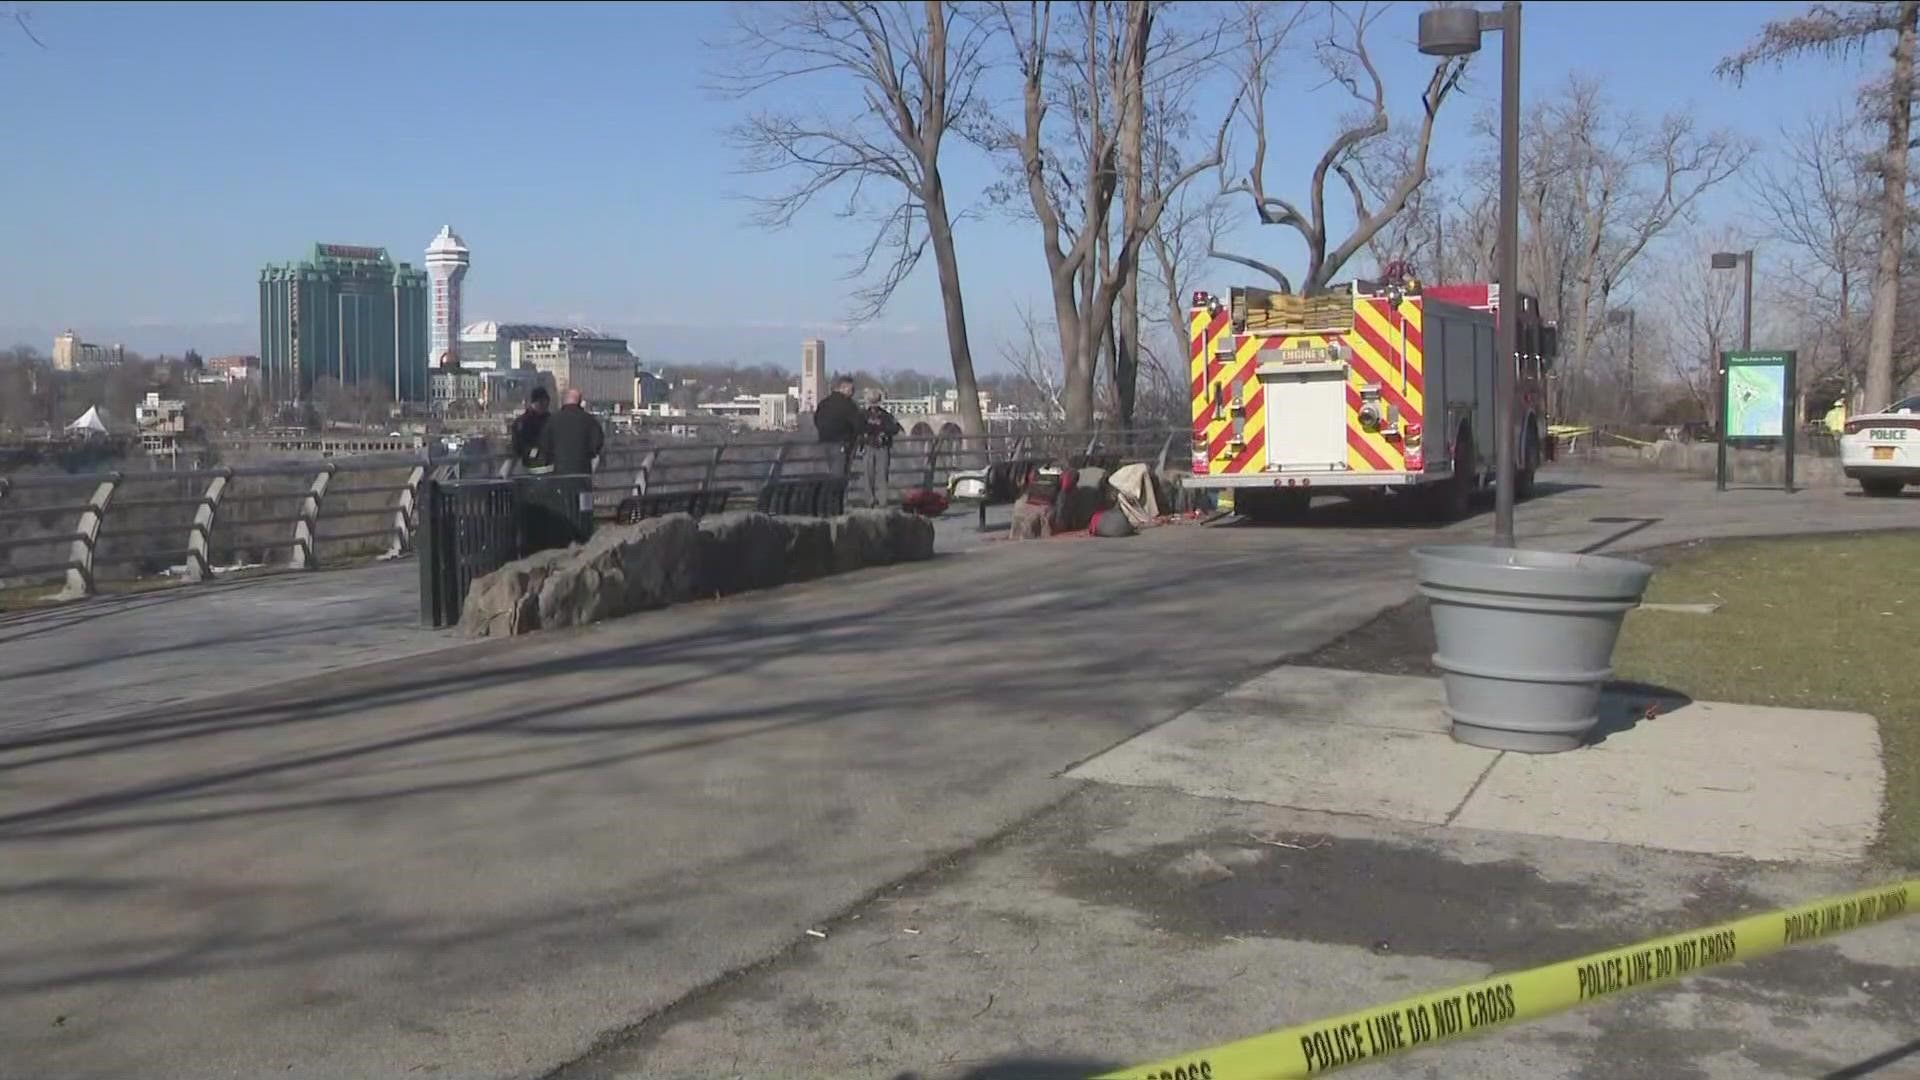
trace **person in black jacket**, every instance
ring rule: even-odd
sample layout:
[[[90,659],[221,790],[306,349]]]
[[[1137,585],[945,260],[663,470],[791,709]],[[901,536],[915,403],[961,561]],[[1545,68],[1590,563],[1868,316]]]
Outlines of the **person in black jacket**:
[[[583,407],[583,394],[577,389],[570,389],[565,392],[563,407],[548,419],[541,432],[540,452],[544,461],[551,464],[555,473],[562,475],[590,474],[604,444],[604,434],[598,420]]]
[[[847,477],[852,454],[866,433],[866,419],[863,411],[853,399],[854,380],[843,376],[834,381],[831,392],[815,409],[813,417],[820,444],[831,444],[836,448],[828,452],[829,463],[836,476]]]
[[[890,471],[891,448],[895,437],[905,429],[883,405],[884,395],[878,388],[871,388],[864,395],[866,403],[863,416],[864,484],[870,506],[879,508],[891,503]]]
[[[545,386],[537,386],[532,390],[526,409],[510,424],[511,450],[522,468],[530,471],[544,469],[551,462],[542,456],[540,448],[541,435],[549,418],[550,396]]]

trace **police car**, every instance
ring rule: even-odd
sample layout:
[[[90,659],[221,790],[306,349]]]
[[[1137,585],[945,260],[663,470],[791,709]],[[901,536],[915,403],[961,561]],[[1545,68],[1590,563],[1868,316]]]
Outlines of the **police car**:
[[[1840,442],[1842,468],[1846,477],[1859,481],[1864,493],[1870,496],[1896,497],[1907,484],[1920,484],[1920,394],[1900,400],[1882,411],[1847,418]]]

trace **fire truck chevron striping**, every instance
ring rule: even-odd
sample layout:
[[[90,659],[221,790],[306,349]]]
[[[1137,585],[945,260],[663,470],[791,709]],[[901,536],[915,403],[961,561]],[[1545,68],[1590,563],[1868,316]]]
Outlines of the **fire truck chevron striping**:
[[[1236,489],[1265,499],[1275,487],[1301,505],[1312,486],[1351,492],[1365,487],[1405,493],[1430,485],[1476,486],[1487,476],[1492,438],[1491,381],[1499,290],[1489,285],[1429,286],[1357,283],[1318,297],[1298,297],[1252,289],[1233,289],[1230,302],[1198,292],[1189,318],[1193,443],[1191,487]],[[1537,307],[1524,296],[1520,306],[1521,355],[1516,365],[1516,446],[1520,448],[1522,492],[1549,447],[1541,387],[1554,333],[1539,322]]]

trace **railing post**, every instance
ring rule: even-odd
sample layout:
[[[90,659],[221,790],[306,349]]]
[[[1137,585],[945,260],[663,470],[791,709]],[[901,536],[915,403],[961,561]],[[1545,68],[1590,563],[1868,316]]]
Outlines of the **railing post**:
[[[778,482],[781,478],[788,449],[790,444],[784,441],[776,444],[776,451],[765,482],[768,486]]]
[[[1163,475],[1167,468],[1167,463],[1177,435],[1177,431],[1169,431],[1163,442],[1161,449],[1157,457],[1154,471],[1156,476]]]
[[[56,597],[61,600],[71,600],[93,595],[96,588],[93,570],[94,552],[104,517],[122,474],[113,472],[97,485],[85,509],[81,512],[69,551],[69,560],[64,587]]]
[[[637,498],[645,496],[650,480],[650,474],[656,459],[658,449],[650,449],[642,457],[636,470],[631,492],[632,497]]]
[[[419,488],[426,478],[426,465],[416,465],[411,469],[405,486],[399,494],[394,517],[392,545],[387,553],[389,558],[397,557],[413,549],[412,535],[418,499]]]
[[[940,433],[929,437],[929,441],[927,445],[923,487],[929,489],[934,487],[937,468],[938,455],[943,437]]]
[[[701,487],[702,491],[710,491],[713,487],[717,475],[717,471],[728,444],[723,442],[715,446],[711,458],[708,463]]]
[[[303,501],[295,525],[291,566],[296,569],[317,569],[319,565],[316,536],[318,519],[325,494],[337,465],[330,462],[315,477]]]
[[[188,539],[188,554],[185,568],[187,581],[202,582],[212,576],[210,561],[210,543],[219,505],[231,478],[231,469],[222,468],[213,476],[195,509]]]

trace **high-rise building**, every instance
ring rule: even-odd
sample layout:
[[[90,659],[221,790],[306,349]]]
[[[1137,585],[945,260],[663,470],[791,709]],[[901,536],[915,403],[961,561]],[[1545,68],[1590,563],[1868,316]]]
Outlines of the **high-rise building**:
[[[430,364],[435,367],[460,365],[461,300],[462,282],[469,266],[469,250],[449,226],[444,226],[426,248],[424,263],[432,284],[429,348]]]
[[[468,324],[461,328],[458,352],[462,366],[474,370],[513,371],[518,363],[514,358],[514,345],[518,342],[566,336],[574,332],[566,327],[549,325],[502,323],[490,320]]]
[[[104,346],[83,341],[70,329],[54,338],[51,360],[55,370],[66,371],[85,370],[122,362],[124,358],[124,347],[120,345]]]
[[[429,395],[428,276],[406,263],[393,264],[384,248],[317,243],[309,260],[265,267],[260,274],[260,349],[265,393],[275,401],[307,401],[317,379],[332,378],[347,386],[379,383],[400,402],[425,402]]]
[[[826,363],[826,343],[819,339],[810,339],[803,342],[803,352],[799,404],[803,415],[810,415],[829,391]]]
[[[553,331],[547,335],[513,339],[511,368],[530,368],[551,380],[552,393],[563,394],[572,389],[580,390],[588,405],[604,408],[616,408],[628,404],[636,373],[636,360],[625,341],[584,327]]]

